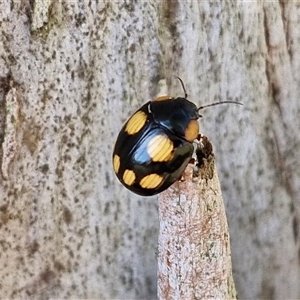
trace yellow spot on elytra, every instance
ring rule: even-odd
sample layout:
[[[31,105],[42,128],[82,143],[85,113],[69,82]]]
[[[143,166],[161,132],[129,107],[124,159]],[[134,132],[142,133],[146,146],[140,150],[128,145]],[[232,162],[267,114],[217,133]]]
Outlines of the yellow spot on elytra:
[[[192,142],[197,138],[199,131],[199,124],[197,120],[191,120],[188,124],[188,125],[185,131],[185,138],[187,141]]]
[[[141,179],[140,184],[141,187],[147,189],[151,189],[155,188],[159,186],[163,180],[163,177],[157,174],[153,173],[153,174],[148,175]]]
[[[172,141],[165,135],[157,135],[151,139],[147,147],[147,151],[153,162],[160,162],[167,161],[171,160],[173,156],[173,150],[174,146]]]
[[[115,154],[113,158],[113,166],[115,173],[118,173],[119,172],[120,164],[120,158],[119,156]]]
[[[173,98],[173,97],[166,95],[158,97],[157,98],[152,101],[159,101],[172,100]]]
[[[142,111],[137,111],[129,120],[126,125],[125,130],[129,135],[132,135],[140,131],[140,130],[144,125],[145,124],[147,119],[147,115]]]
[[[134,182],[136,177],[134,172],[131,170],[126,169],[123,175],[123,179],[124,183],[128,185],[129,186],[131,186]]]

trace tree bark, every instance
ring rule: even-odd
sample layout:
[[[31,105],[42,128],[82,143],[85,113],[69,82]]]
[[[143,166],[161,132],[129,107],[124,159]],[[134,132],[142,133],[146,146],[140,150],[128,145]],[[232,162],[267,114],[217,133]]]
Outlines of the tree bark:
[[[0,161],[1,167],[0,202],[0,293],[2,298],[44,298],[152,299],[156,297],[156,256],[158,219],[156,198],[140,198],[126,191],[115,178],[111,165],[113,142],[125,120],[144,103],[154,98],[159,79],[166,78],[174,96],[183,94],[173,75],[179,75],[185,83],[190,100],[199,105],[217,101],[234,100],[244,103],[244,108],[229,106],[206,110],[201,121],[201,132],[212,140],[230,229],[234,277],[239,298],[300,299],[300,265],[299,260],[300,238],[300,159],[299,113],[300,81],[300,7],[296,1],[139,1],[25,1],[0,1]]]
[[[219,181],[214,162],[213,154],[210,154],[209,158],[200,169],[199,177],[194,177],[194,170],[192,165],[188,166],[184,174],[184,181],[176,183],[167,190],[159,195],[160,228],[158,246],[158,293],[159,299],[237,299],[232,275],[229,233]]]

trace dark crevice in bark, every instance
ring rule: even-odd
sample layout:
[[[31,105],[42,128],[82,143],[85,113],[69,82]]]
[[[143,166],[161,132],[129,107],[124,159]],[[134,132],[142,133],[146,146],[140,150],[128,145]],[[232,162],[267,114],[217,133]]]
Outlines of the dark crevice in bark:
[[[6,96],[9,91],[11,87],[11,76],[12,75],[8,74],[6,76],[2,77],[0,77],[0,165],[2,165],[3,155],[3,150],[2,145],[4,140],[6,123]]]
[[[265,69],[266,76],[269,86],[270,97],[273,102],[277,107],[282,118],[282,112],[280,104],[280,86],[276,83],[276,79],[274,77],[274,70],[275,66],[272,61],[272,47],[270,44],[270,35],[269,31],[267,15],[265,9],[264,10],[264,26],[265,40],[267,49],[266,66],[266,71]]]
[[[181,75],[176,73],[179,68],[179,62],[182,55],[183,50],[183,46],[180,41],[180,33],[178,30],[179,21],[176,17],[179,15],[178,8],[179,4],[178,0],[174,0],[170,1],[162,1],[160,7],[160,13],[159,11],[160,20],[159,37],[162,51],[161,58],[162,60],[160,73],[163,78],[168,78],[170,74]]]
[[[289,33],[290,22],[289,21],[286,17],[285,14],[286,4],[286,0],[279,0],[279,3],[281,11],[281,17],[283,24],[285,36],[286,45],[287,51],[289,55],[289,59],[291,64],[292,64],[292,59],[293,57],[290,45],[291,45],[291,41]]]

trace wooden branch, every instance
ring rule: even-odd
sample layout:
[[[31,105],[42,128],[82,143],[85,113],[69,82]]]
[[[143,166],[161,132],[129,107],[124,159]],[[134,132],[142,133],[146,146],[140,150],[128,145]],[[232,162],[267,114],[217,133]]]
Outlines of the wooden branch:
[[[193,166],[189,165],[184,173],[185,181],[177,182],[167,190],[159,195],[159,210],[160,226],[158,246],[158,299],[236,299],[236,293],[232,275],[230,245],[228,228],[220,186],[213,155],[209,160],[205,160],[204,164],[199,170],[199,177],[193,178]]]

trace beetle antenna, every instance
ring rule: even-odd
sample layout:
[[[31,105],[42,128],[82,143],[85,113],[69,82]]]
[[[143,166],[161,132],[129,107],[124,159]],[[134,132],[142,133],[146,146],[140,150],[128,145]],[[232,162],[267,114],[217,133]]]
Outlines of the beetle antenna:
[[[177,76],[176,75],[177,80],[178,78],[182,86],[184,92],[184,96],[187,100],[187,93],[183,82],[181,78]]]
[[[208,107],[215,106],[221,104],[230,104],[230,103],[234,104],[243,105],[242,103],[234,101],[223,101],[221,102],[217,102],[202,106],[201,105],[198,109],[198,111]]]

